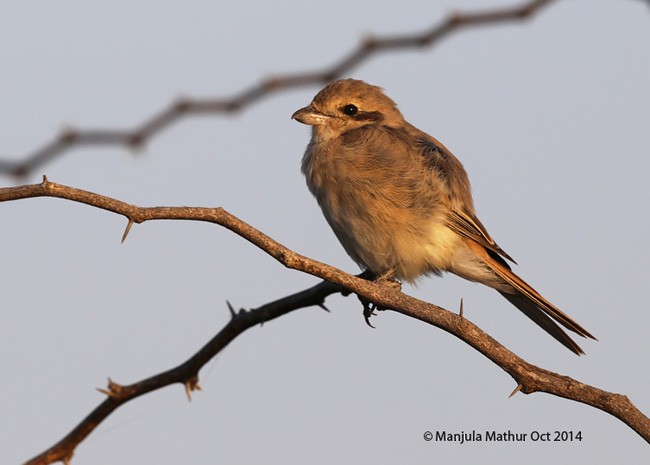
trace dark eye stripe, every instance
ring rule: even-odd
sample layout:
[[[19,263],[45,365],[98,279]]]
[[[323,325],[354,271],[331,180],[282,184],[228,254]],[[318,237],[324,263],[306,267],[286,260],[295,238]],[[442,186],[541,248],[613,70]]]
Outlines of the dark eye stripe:
[[[364,121],[368,121],[375,122],[380,121],[384,119],[384,117],[382,113],[378,111],[366,112],[361,111],[352,117],[356,120]]]
[[[383,116],[381,112],[377,111],[373,111],[369,112],[360,110],[356,105],[350,103],[343,106],[339,108],[340,112],[354,120],[359,121],[377,122],[383,120]]]

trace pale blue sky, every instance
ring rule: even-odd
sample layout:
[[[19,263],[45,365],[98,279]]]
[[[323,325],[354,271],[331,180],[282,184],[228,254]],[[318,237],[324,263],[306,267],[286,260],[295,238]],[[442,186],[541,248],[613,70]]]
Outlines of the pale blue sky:
[[[611,391],[627,394],[642,411],[649,413],[650,249],[647,242],[650,163],[650,8],[642,1],[559,0],[526,24],[492,26],[456,34],[431,49],[377,55],[349,74],[385,88],[410,122],[438,138],[463,161],[472,181],[479,216],[498,243],[518,261],[517,272],[601,340],[582,344],[588,356],[577,358],[541,331],[495,292],[451,276],[424,280],[407,293],[452,309],[464,298],[466,316],[528,361]],[[472,349],[439,330],[387,311],[374,320],[375,330],[366,327],[355,297],[328,299],[330,313],[307,308],[245,333],[201,372],[201,390],[188,405],[181,386],[168,388],[124,406],[78,448],[74,464],[355,463],[394,464],[466,463],[478,459],[502,463],[643,463],[649,455],[647,444],[618,420],[591,408],[543,394],[506,398],[515,386],[511,378]],[[226,298],[236,306],[254,307],[317,283],[316,278],[286,269],[241,239],[213,225],[161,221],[135,226],[125,244],[119,245],[125,219],[106,212],[56,199],[34,199],[0,205],[0,289],[0,372],[0,445],[3,463],[21,463],[58,440],[103,399],[93,388],[104,386],[107,375],[126,385],[175,365],[188,357],[227,322]],[[120,128],[137,124],[178,96],[228,96],[270,74],[323,68],[348,52],[364,34],[412,33],[430,27],[452,10],[517,3],[503,0],[449,0],[433,2],[193,2],[191,6],[177,2],[10,2],[0,9],[0,156],[18,157],[48,141],[63,127]],[[296,251],[354,273],[358,269],[342,250],[307,190],[298,166],[310,131],[289,118],[319,90],[315,86],[274,94],[237,115],[189,118],[160,134],[135,158],[121,148],[80,148],[29,175],[24,182],[38,182],[45,173],[50,179],[141,205],[221,206]],[[582,431],[581,443],[443,444],[422,440],[423,431],[487,431]],[[13,185],[16,180],[2,176],[1,186]]]

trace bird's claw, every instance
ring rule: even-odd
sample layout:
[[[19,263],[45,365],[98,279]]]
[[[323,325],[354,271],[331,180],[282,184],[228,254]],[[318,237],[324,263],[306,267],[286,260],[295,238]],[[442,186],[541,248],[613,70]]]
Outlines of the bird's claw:
[[[372,302],[362,300],[363,308],[363,314],[365,321],[367,325],[374,329],[375,328],[370,322],[370,317],[375,315],[375,311],[376,307]]]
[[[374,329],[375,328],[370,322],[370,318],[375,315],[377,311],[382,311],[386,309],[360,296],[357,296],[361,302],[363,306],[363,314],[365,321],[367,325]]]
[[[371,281],[380,285],[385,285],[400,292],[401,290],[402,283],[394,277],[395,271],[396,270],[390,269],[378,275],[369,270],[366,270],[358,276],[364,279]],[[370,322],[370,318],[376,314],[376,311],[380,311],[385,310],[376,304],[360,296],[358,297],[362,304],[363,308],[363,314],[365,321],[370,328],[375,328]]]

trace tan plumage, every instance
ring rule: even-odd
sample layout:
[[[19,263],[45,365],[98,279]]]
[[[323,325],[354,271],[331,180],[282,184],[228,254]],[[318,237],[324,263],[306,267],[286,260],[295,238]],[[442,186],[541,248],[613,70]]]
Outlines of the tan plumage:
[[[512,272],[505,259],[513,261],[493,240],[475,214],[468,177],[460,161],[441,143],[408,123],[391,100],[379,88],[357,80],[347,79],[333,82],[318,93],[310,105],[295,112],[293,118],[312,127],[312,136],[302,160],[302,171],[328,222],[348,254],[362,267],[379,276],[388,274],[411,283],[421,276],[447,271],[494,288],[536,323],[577,355],[584,352],[554,321],[584,337],[594,338],[591,334],[545,299],[530,286]]]

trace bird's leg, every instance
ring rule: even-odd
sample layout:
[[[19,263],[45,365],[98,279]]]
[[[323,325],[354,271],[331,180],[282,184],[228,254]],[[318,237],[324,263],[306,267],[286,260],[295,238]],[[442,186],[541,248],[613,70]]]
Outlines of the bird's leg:
[[[359,276],[365,279],[370,280],[382,285],[387,285],[397,290],[401,291],[401,282],[394,277],[395,271],[394,269],[390,269],[379,275],[369,270],[366,270]],[[375,315],[375,311],[383,311],[385,309],[366,299],[358,295],[363,307],[363,315],[366,322],[370,327],[375,328],[370,322],[370,317]]]
[[[375,277],[374,280],[377,284],[387,285],[396,290],[401,291],[401,283],[398,279],[394,277],[396,271],[392,268]]]
[[[368,269],[366,269],[361,273],[356,276],[358,277],[369,281],[373,281],[377,279],[377,274],[372,271]]]

